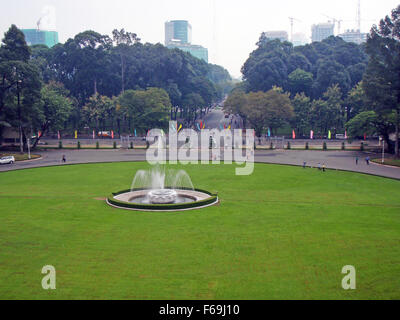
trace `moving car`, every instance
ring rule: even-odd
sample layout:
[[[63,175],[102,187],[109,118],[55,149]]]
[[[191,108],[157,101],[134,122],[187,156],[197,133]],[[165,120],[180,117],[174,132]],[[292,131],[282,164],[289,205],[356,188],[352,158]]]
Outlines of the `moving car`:
[[[4,157],[0,158],[0,164],[12,164],[16,161],[15,160],[14,156],[6,156],[8,157]]]

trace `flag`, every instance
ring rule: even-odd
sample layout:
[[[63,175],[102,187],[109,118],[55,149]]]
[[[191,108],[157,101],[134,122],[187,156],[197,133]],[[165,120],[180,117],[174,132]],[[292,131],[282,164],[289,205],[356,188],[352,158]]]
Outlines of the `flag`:
[[[58,140],[61,140],[60,132],[58,130]]]
[[[367,137],[367,136],[368,135],[364,134],[364,141],[366,141]]]
[[[164,133],[163,129],[161,129],[161,133],[162,137],[164,137]]]
[[[78,139],[78,132],[79,131],[75,130],[75,139]]]
[[[347,130],[345,130],[345,139],[348,139],[347,132]]]
[[[201,129],[199,125],[199,123],[196,123],[198,129],[200,132]]]
[[[111,131],[111,136],[113,140],[114,138],[114,131]]]
[[[92,135],[93,139],[95,139],[95,132],[94,129]]]
[[[178,131],[179,133],[182,128],[183,127],[182,124],[179,126],[179,127]]]
[[[38,131],[38,138],[41,138],[41,131]]]
[[[134,130],[135,137],[137,137],[137,130],[135,128],[135,132]]]
[[[205,123],[204,121],[202,128],[203,129],[205,129]]]
[[[328,139],[330,140],[332,136],[331,133],[330,129],[328,132]]]
[[[310,138],[311,140],[314,139],[314,132],[312,129],[310,132]]]
[[[200,121],[200,131],[203,127],[203,123],[204,122]]]
[[[226,125],[224,123],[224,129],[226,129]]]
[[[231,125],[229,125],[228,129],[231,130]]]
[[[296,137],[295,130],[293,130],[292,134],[292,138],[295,139],[296,139]]]
[[[271,132],[269,127],[268,130],[268,137],[271,137]]]
[[[220,129],[222,132],[223,129],[222,124],[220,124]]]

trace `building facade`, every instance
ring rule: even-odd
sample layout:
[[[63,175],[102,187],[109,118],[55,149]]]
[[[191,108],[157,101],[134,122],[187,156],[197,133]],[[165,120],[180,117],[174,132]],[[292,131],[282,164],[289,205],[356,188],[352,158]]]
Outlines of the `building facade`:
[[[333,23],[327,22],[329,23],[323,23],[317,24],[312,26],[312,42],[318,42],[323,40],[329,37],[334,35],[334,29],[335,25]]]
[[[358,30],[347,30],[347,31],[343,33],[338,35],[338,37],[341,37],[344,41],[358,44],[365,43],[367,40],[367,33],[362,33]]]
[[[288,38],[288,33],[285,31],[266,31],[265,34],[266,38],[273,40],[278,39],[282,42],[287,41],[288,41],[289,37]]]
[[[188,21],[184,20],[172,20],[174,21],[169,21],[165,23],[165,45],[169,45],[172,42],[178,40],[183,44],[190,44],[192,41],[192,27]]]
[[[26,41],[29,46],[33,45],[42,44],[47,46],[50,48],[54,46],[59,43],[58,34],[58,32],[54,31],[47,31],[35,29],[22,29],[21,31],[24,33]]]
[[[192,44],[192,28],[189,22],[185,20],[173,20],[165,23],[165,45],[171,49],[176,48],[189,53],[195,57],[203,60],[208,63],[208,49],[201,46]]]
[[[308,42],[309,44],[309,39],[307,37],[304,33],[294,33],[293,36],[292,43],[294,47],[298,46],[302,46],[307,44]]]

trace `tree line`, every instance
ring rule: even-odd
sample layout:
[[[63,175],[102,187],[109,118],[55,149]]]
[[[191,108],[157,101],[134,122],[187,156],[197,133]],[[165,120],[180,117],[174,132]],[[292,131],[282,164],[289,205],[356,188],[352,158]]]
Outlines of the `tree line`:
[[[136,34],[121,30],[114,30],[111,37],[92,31],[85,31],[68,40],[65,44],[59,44],[51,48],[43,45],[27,46],[23,33],[13,24],[5,34],[0,49],[0,135],[2,128],[11,127],[20,132],[21,150],[31,133],[40,132],[35,143],[47,132],[66,134],[70,134],[76,130],[86,131],[90,128],[98,130],[114,130],[119,133],[132,133],[134,128],[140,134],[155,126],[165,127],[169,119],[181,119],[188,127],[209,108],[232,89],[231,78],[228,72],[220,66],[207,63],[194,57],[190,54],[177,49],[169,49],[160,44],[143,44]]]
[[[374,134],[382,136],[389,145],[389,150],[399,155],[400,89],[400,6],[383,19],[378,26],[374,25],[371,30],[366,43],[360,45],[346,42],[341,38],[332,36],[320,42],[294,47],[291,43],[268,39],[263,32],[254,51],[250,55],[242,69],[244,81],[233,90],[225,103],[225,111],[240,114],[260,135],[270,130],[274,135],[280,127],[289,126],[297,132],[297,136],[309,137],[311,130],[318,136],[327,136],[328,132],[347,134],[350,139]],[[390,133],[395,133],[395,143],[389,139]]]

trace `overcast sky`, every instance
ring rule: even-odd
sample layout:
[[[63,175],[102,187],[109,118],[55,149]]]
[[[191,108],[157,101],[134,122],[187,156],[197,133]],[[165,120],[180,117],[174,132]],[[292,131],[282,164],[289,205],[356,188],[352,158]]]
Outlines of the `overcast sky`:
[[[181,19],[190,21],[193,29],[193,43],[205,46],[209,49],[210,62],[224,66],[235,77],[240,76],[241,67],[255,46],[261,32],[271,30],[286,30],[290,35],[290,23],[288,17],[294,17],[302,22],[295,21],[294,32],[303,32],[310,38],[312,23],[327,22],[328,18],[324,15],[343,20],[342,29],[356,29],[356,16],[357,0],[190,0],[11,0],[0,0],[0,32],[2,36],[12,23],[21,28],[35,28],[37,20],[46,15],[41,24],[57,29],[61,43],[80,32],[91,29],[103,34],[111,34],[112,29],[121,28],[137,33],[143,42],[164,43],[164,21]],[[372,24],[376,23],[400,3],[400,0],[361,0],[362,31],[368,32]]]

